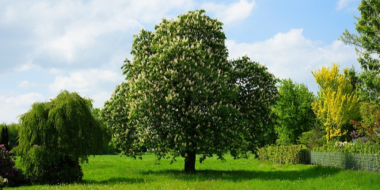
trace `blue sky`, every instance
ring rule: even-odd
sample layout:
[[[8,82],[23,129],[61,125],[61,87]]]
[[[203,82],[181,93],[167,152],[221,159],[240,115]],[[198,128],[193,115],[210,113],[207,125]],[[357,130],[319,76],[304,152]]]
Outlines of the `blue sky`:
[[[102,107],[104,101],[109,99],[115,86],[124,79],[120,69],[125,57],[132,59],[130,52],[133,36],[143,28],[153,30],[155,24],[159,23],[162,18],[173,18],[188,11],[202,8],[206,9],[206,14],[223,22],[227,38],[226,43],[231,59],[247,54],[253,60],[265,65],[278,78],[290,78],[297,82],[306,84],[312,92],[317,92],[318,88],[310,71],[338,62],[342,68],[354,66],[359,71],[361,66],[357,63],[354,47],[348,46],[337,40],[345,29],[355,33],[354,16],[361,15],[357,9],[361,0],[234,0],[230,1],[188,0],[141,0],[137,1],[115,0],[57,0],[53,1],[39,0],[0,0],[0,122],[17,122],[19,115],[28,111],[33,103],[39,101],[47,101],[55,96],[63,89],[78,92],[83,96],[93,98],[95,107]]]

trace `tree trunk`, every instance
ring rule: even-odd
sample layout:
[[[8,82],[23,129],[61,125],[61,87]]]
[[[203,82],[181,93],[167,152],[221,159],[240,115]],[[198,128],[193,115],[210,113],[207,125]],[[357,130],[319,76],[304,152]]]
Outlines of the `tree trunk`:
[[[185,157],[185,172],[195,172],[195,168],[196,156],[196,150],[192,150],[194,151],[186,151],[187,157]]]

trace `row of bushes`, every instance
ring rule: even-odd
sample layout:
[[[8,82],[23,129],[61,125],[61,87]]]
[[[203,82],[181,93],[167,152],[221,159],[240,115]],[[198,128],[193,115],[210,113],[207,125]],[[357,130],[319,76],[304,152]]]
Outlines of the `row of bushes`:
[[[330,142],[319,147],[313,149],[313,151],[318,152],[340,152],[357,153],[380,154],[380,142],[361,142],[359,141],[354,143],[350,142]]]
[[[313,164],[343,168],[348,169],[355,169],[369,171],[380,171],[380,142],[358,142],[354,143],[348,142],[330,142],[322,146],[315,148],[311,151],[303,145],[277,146],[267,146],[259,149],[257,153],[259,161],[270,161],[276,164]]]
[[[270,161],[277,164],[309,164],[310,162],[310,155],[309,157],[310,151],[303,145],[297,145],[281,146],[277,146],[273,145],[275,146],[267,146],[259,149],[257,153],[258,155],[258,159],[261,161]]]

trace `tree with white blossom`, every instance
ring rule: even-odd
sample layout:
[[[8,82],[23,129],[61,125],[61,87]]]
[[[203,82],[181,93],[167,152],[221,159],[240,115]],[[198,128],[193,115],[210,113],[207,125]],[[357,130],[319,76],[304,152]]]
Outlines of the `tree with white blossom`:
[[[160,159],[170,157],[174,162],[177,156],[185,157],[185,172],[195,171],[196,154],[200,154],[200,163],[208,156],[217,155],[221,160],[226,152],[230,152],[236,157],[240,153],[254,149],[259,143],[263,143],[269,137],[273,127],[271,115],[271,108],[275,101],[278,93],[275,84],[277,80],[264,66],[252,61],[247,56],[231,61],[227,60],[228,51],[225,45],[225,35],[222,29],[222,23],[205,15],[205,10],[200,10],[181,15],[175,20],[163,19],[161,23],[155,26],[155,33],[143,29],[134,39],[131,52],[133,61],[126,59],[122,67],[123,73],[126,77],[124,82],[117,86],[110,100],[105,102],[101,116],[112,129],[114,133],[113,141],[122,149],[123,154],[134,157],[141,157],[141,147],[153,149]]]

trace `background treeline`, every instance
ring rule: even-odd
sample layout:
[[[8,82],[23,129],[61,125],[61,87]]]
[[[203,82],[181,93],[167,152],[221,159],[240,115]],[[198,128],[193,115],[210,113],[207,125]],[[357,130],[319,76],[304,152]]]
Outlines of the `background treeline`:
[[[0,133],[1,131],[0,140],[0,144],[4,144],[8,151],[9,150],[13,149],[14,147],[18,145],[18,137],[19,125],[15,123],[8,124],[4,123],[1,123],[0,126]]]
[[[276,145],[304,144],[311,150],[333,152],[370,153],[378,153],[380,137],[380,50],[379,42],[380,20],[378,14],[380,9],[378,0],[372,1],[362,0],[358,9],[362,16],[357,17],[356,30],[357,33],[350,33],[347,29],[339,39],[346,44],[355,46],[358,60],[361,66],[361,70],[357,71],[353,68],[345,68],[341,70],[338,64],[333,63],[331,67],[323,67],[312,72],[316,82],[320,86],[316,96],[308,92],[306,86],[295,84],[289,79],[281,81],[279,88],[280,97],[273,109],[277,119],[277,123],[275,127],[277,136]]]

